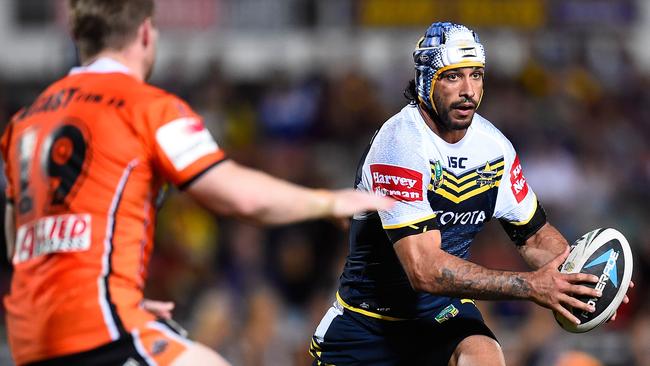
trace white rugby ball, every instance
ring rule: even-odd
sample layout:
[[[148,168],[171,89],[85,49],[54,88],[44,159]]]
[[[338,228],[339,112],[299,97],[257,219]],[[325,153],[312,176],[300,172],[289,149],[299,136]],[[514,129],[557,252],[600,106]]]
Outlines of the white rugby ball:
[[[596,284],[585,284],[585,286],[601,290],[602,294],[601,298],[578,297],[581,301],[593,304],[597,310],[593,313],[586,312],[579,309],[568,308],[581,322],[578,326],[558,313],[554,311],[555,318],[562,328],[573,333],[582,333],[593,329],[605,322],[613,315],[623,300],[630,284],[633,267],[632,253],[628,242],[623,234],[612,228],[600,228],[585,234],[572,245],[570,254],[560,268],[561,273],[587,273],[596,275],[601,280]]]

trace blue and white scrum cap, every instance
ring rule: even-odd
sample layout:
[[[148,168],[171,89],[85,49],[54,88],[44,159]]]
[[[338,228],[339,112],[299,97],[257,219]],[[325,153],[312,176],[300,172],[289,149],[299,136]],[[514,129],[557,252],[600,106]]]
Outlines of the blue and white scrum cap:
[[[485,67],[485,53],[484,48],[475,32],[463,25],[447,22],[435,22],[428,28],[423,37],[419,40],[413,53],[416,73],[415,79],[419,102],[424,104],[431,110],[435,111],[433,100],[433,92],[435,82],[441,73],[447,70],[464,67]]]

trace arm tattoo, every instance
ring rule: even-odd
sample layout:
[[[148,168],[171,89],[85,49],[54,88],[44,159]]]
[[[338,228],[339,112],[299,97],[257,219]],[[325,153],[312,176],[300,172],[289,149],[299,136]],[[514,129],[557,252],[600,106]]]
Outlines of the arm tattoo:
[[[517,299],[528,298],[531,293],[531,288],[529,283],[517,273],[513,272],[499,271],[489,270],[472,263],[465,263],[453,269],[445,267],[441,269],[439,277],[436,277],[436,283],[443,292],[453,296],[467,296],[486,300],[509,299]]]

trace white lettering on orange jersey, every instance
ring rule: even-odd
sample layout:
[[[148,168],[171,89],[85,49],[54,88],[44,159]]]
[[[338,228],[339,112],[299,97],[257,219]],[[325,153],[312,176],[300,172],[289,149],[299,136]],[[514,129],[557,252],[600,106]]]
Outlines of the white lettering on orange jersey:
[[[16,250],[13,259],[14,264],[21,263],[33,258],[48,254],[60,252],[77,252],[89,250],[91,239],[91,215],[87,214],[67,214],[69,215],[48,216],[23,225],[18,228],[16,236]]]

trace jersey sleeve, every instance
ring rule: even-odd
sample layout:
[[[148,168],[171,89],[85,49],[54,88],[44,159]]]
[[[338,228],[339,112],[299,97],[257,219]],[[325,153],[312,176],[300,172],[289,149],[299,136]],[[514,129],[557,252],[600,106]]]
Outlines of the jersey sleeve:
[[[428,185],[431,178],[431,169],[429,161],[425,156],[418,136],[412,136],[402,133],[395,126],[381,129],[372,143],[363,166],[363,172],[361,185],[366,189],[381,195],[391,197],[397,201],[391,209],[378,211],[384,229],[393,243],[404,237],[436,228],[435,215],[427,198]]]
[[[5,195],[7,202],[13,202],[15,197],[12,182],[11,184],[10,174],[12,163],[10,155],[10,144],[13,127],[13,123],[9,122],[6,127],[4,131],[0,140],[0,151],[2,155],[4,171],[5,191]]]
[[[523,169],[519,158],[510,142],[506,140],[506,149],[505,154],[506,168],[500,184],[497,199],[494,216],[498,219],[508,235],[515,243],[520,245],[546,223],[546,215],[534,192],[527,182],[523,173]]]
[[[159,98],[148,106],[147,115],[151,135],[153,159],[161,173],[168,181],[182,189],[188,186],[205,172],[225,159],[225,153],[220,148],[210,133],[205,127],[202,118],[196,113],[183,100],[171,95]]]

